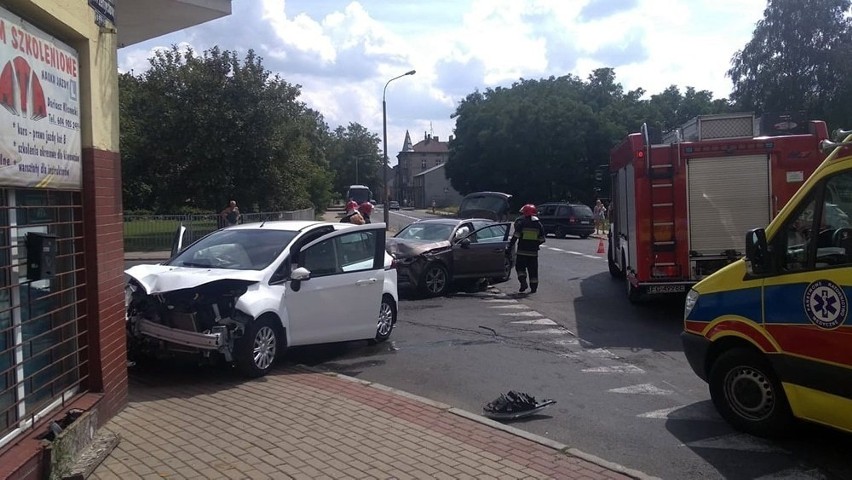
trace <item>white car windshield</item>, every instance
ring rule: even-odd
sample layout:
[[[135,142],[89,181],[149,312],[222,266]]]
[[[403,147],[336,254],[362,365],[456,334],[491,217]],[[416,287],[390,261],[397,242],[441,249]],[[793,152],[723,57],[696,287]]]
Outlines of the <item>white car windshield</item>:
[[[188,247],[167,263],[167,265],[200,268],[215,268],[241,270],[261,270],[267,267],[297,235],[296,231],[252,229],[233,229],[216,231]]]
[[[413,223],[408,226],[397,234],[395,238],[420,241],[449,241],[455,225],[446,224],[428,223]]]

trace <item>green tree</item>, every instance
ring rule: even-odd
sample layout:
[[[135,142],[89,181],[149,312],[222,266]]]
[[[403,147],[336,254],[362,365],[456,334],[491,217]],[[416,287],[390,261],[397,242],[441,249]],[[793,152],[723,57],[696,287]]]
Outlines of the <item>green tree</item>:
[[[500,87],[470,94],[460,102],[455,112],[456,126],[445,171],[454,188],[463,193],[482,190],[497,190],[513,194],[515,203],[572,200],[592,203],[597,196],[608,196],[608,182],[595,183],[595,172],[608,163],[610,149],[628,133],[638,131],[643,122],[650,122],[662,128],[672,128],[699,114],[720,112],[728,108],[728,102],[713,100],[711,93],[687,87],[685,96],[675,86],[645,101],[643,88],[625,92],[611,68],[596,69],[585,81],[571,75],[539,80],[520,80],[508,88]]]
[[[368,185],[376,196],[381,190],[382,181],[381,164],[381,154],[378,149],[380,139],[378,135],[369,131],[363,126],[357,123],[350,123],[347,127],[339,126],[331,134],[327,156],[333,175],[332,187],[335,194],[342,197],[350,185],[355,184]]]
[[[811,118],[823,118],[831,123],[848,122],[852,109],[852,104],[847,100],[852,92],[852,63],[848,54],[852,40],[852,19],[850,15],[850,0],[769,0],[762,19],[757,23],[751,40],[733,56],[732,65],[728,73],[734,84],[731,98],[741,110],[753,110],[757,112],[805,111]]]
[[[165,213],[191,209],[218,211],[232,198],[246,210],[263,211],[305,208],[313,205],[320,209],[329,201],[331,180],[324,153],[328,140],[328,128],[321,116],[298,101],[299,87],[288,83],[264,69],[260,58],[250,50],[241,62],[235,53],[214,48],[198,56],[191,50],[181,51],[175,46],[168,50],[157,52],[151,60],[151,69],[140,75],[125,74],[120,77],[120,102],[125,208],[129,210],[143,208]]]

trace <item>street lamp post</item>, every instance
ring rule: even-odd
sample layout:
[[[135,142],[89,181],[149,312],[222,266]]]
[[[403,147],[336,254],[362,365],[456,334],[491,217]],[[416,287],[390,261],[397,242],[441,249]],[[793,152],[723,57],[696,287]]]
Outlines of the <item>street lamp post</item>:
[[[387,179],[388,160],[387,149],[387,132],[386,109],[386,91],[389,83],[392,81],[408,75],[412,75],[416,73],[414,69],[387,81],[384,87],[382,100],[383,114],[383,181],[383,220],[386,225],[386,229],[389,222],[388,194]]]

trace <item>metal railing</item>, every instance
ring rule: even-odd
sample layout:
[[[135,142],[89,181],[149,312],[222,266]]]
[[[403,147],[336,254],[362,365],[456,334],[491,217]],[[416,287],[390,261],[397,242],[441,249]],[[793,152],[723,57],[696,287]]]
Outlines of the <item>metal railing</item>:
[[[170,250],[174,235],[180,224],[187,228],[187,235],[185,243],[194,241],[203,236],[224,226],[222,219],[219,214],[208,214],[204,215],[124,215],[124,251],[129,252],[152,251],[165,251]],[[241,224],[278,220],[316,220],[314,208],[302,209],[304,210],[275,212],[241,213]]]

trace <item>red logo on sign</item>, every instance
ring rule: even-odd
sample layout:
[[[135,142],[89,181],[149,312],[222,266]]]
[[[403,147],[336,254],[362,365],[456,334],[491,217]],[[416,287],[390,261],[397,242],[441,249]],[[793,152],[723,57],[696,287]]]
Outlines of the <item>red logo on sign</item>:
[[[0,73],[0,104],[15,115],[27,117],[36,120],[46,117],[46,101],[44,92],[37,74],[23,57],[19,56],[13,60],[7,62]]]

